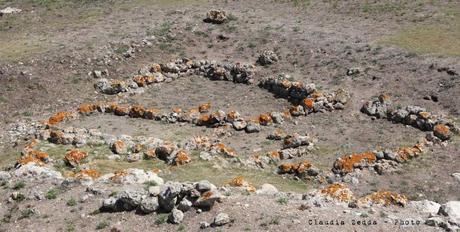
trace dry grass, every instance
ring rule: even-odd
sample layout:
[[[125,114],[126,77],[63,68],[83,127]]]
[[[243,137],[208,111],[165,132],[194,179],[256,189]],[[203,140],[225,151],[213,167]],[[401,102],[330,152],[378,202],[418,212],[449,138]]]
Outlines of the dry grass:
[[[380,41],[385,44],[396,45],[415,53],[420,54],[428,54],[446,56],[460,56],[460,11],[456,10],[452,10],[444,13],[444,17],[439,24],[435,24],[431,25],[410,27],[403,30],[390,37],[384,39]]]

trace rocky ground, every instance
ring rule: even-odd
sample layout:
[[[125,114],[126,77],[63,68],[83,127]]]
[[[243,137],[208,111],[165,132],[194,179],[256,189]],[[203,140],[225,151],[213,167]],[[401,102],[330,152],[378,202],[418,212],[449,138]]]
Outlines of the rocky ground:
[[[313,231],[458,231],[460,226],[459,100],[460,60],[460,4],[455,1],[306,1],[208,1],[198,0],[176,1],[122,1],[0,0],[0,139],[1,163],[0,231],[11,231]]]

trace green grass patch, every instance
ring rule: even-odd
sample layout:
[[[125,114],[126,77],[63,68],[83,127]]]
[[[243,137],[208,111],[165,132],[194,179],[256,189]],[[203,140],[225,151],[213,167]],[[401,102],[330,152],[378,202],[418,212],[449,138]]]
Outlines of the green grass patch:
[[[18,190],[24,188],[26,186],[25,182],[21,181],[19,182],[18,182],[14,185],[12,189],[14,190]]]
[[[450,56],[460,56],[460,22],[453,26],[425,26],[410,28],[401,31],[392,37],[386,38],[380,41],[382,43],[398,46],[418,54],[426,54]]]
[[[96,230],[101,230],[109,226],[110,225],[107,221],[103,221],[103,222],[98,223],[96,227]]]
[[[45,197],[50,200],[55,199],[56,199],[58,194],[58,190],[54,188],[50,189],[46,192]]]
[[[448,9],[440,11],[439,23],[429,25],[408,27],[391,36],[384,38],[379,41],[380,43],[398,46],[418,54],[428,54],[444,56],[460,56],[460,10],[456,9]]]

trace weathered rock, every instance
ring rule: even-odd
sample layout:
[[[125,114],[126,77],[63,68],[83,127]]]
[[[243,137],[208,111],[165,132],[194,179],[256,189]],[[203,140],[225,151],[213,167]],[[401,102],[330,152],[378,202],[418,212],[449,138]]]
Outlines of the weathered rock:
[[[122,140],[118,140],[114,142],[113,142],[111,146],[111,150],[116,154],[126,154],[128,150],[128,147],[126,143]]]
[[[159,204],[162,210],[166,212],[171,212],[175,206],[176,204],[178,195],[181,193],[181,184],[176,182],[168,182],[166,183],[160,187],[160,193],[158,197]]]
[[[454,173],[453,172],[452,177],[454,177],[454,179],[458,182],[456,183],[460,184],[460,173]],[[2,179],[0,176],[0,181]]]
[[[203,20],[208,23],[221,24],[227,21],[228,20],[226,12],[222,10],[210,10],[207,14],[206,18]]]
[[[295,148],[301,146],[307,146],[311,144],[312,139],[308,136],[302,136],[298,134],[293,134],[293,135],[285,137],[283,143],[283,149],[290,148]]]
[[[278,193],[278,189],[274,186],[270,184],[263,184],[260,189],[256,190],[256,194],[261,195],[274,195]]]
[[[158,196],[160,193],[160,186],[150,186],[148,189],[148,193],[152,196]]]
[[[124,172],[119,175],[115,175],[115,176],[111,178],[116,182],[118,182],[124,184],[141,184],[146,182],[150,182],[152,184],[158,185],[162,185],[164,181],[155,173],[150,171],[145,171],[141,169],[126,169]]]
[[[190,210],[193,204],[192,202],[185,198],[181,200],[177,206],[177,210],[178,209],[183,212],[186,212]]]
[[[282,113],[280,112],[271,112],[270,115],[273,120],[274,123],[278,124],[282,124],[284,122],[284,118]]]
[[[165,142],[165,143],[156,148],[155,153],[158,158],[165,161],[166,163],[171,164],[173,163],[176,155],[177,146],[175,144],[167,142]]]
[[[230,223],[230,218],[228,214],[224,213],[219,213],[214,219],[211,225],[212,226],[216,227],[225,225],[229,223]]]
[[[159,208],[158,198],[156,197],[146,197],[140,202],[139,209],[141,212],[146,214],[154,212],[158,210]]]
[[[438,213],[441,206],[441,205],[435,202],[426,200],[421,200],[423,201],[410,201],[407,206],[415,209],[419,212],[427,213],[428,214],[436,214]]]
[[[450,201],[445,204],[442,205],[439,211],[439,214],[443,215],[448,217],[449,221],[454,223],[458,225],[460,225],[460,201]]]
[[[199,223],[200,227],[200,229],[205,229],[211,226],[210,225],[208,222],[203,221]]]
[[[118,199],[114,197],[109,197],[111,198],[104,199],[102,203],[101,209],[102,211],[113,212],[118,211],[117,205],[117,201]]]
[[[206,210],[210,210],[216,201],[220,201],[222,199],[222,195],[216,190],[211,190],[201,194],[201,196],[195,201],[193,205],[198,208]]]
[[[177,224],[181,223],[184,217],[184,213],[181,211],[177,209],[173,209],[169,215],[168,217],[168,221],[173,224]]]
[[[22,9],[11,7],[7,7],[1,10],[0,11],[0,15],[5,14],[11,14],[18,13],[22,12]]]
[[[241,119],[242,120],[237,120],[233,121],[232,126],[233,124],[233,127],[237,130],[242,130],[246,128],[247,126],[247,125],[246,121]]]
[[[123,190],[118,196],[117,203],[117,209],[124,211],[129,211],[137,209],[137,208],[141,203],[145,195],[145,193],[133,190]]]
[[[447,226],[447,224],[443,218],[441,217],[431,217],[429,218],[425,221],[425,223],[426,225],[436,227],[441,227],[443,228]]]
[[[253,133],[260,132],[261,128],[260,129],[260,124],[255,122],[249,121],[251,122],[248,122],[246,127],[245,130],[248,133]]]
[[[195,188],[199,191],[202,192],[206,192],[216,188],[216,186],[211,183],[207,180],[202,180],[195,184]]]
[[[434,126],[433,131],[434,135],[444,141],[447,140],[449,140],[451,136],[451,132],[449,128],[449,127],[444,124],[436,124],[438,125]]]
[[[261,65],[265,66],[266,65],[270,65],[276,62],[278,62],[279,59],[277,55],[274,51],[268,50],[264,50],[262,53],[258,58],[257,62]]]
[[[50,169],[46,167],[42,167],[37,165],[34,163],[27,163],[29,164],[22,165],[17,169],[13,172],[13,175],[17,177],[29,177],[42,178],[59,179],[63,179],[62,174],[59,172]]]

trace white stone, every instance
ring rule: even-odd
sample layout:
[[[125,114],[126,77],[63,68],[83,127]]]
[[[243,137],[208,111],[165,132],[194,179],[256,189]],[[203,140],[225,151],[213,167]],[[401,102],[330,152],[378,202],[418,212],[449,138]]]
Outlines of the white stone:
[[[436,214],[439,210],[441,206],[441,205],[435,202],[426,200],[421,200],[423,201],[411,201],[408,203],[408,207],[410,207],[416,209],[417,211],[429,214],[431,213]]]

